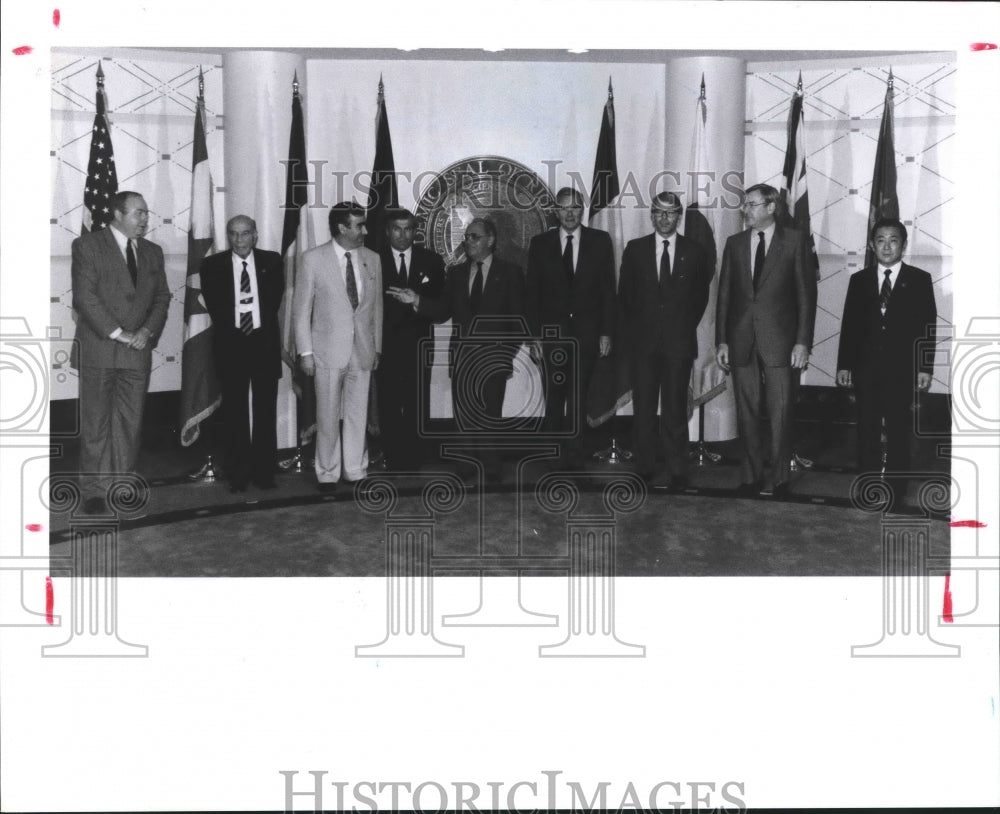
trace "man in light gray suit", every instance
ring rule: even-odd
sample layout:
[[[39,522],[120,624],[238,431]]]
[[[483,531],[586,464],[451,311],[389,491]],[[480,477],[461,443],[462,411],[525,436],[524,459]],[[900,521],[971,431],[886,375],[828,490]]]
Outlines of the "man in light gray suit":
[[[320,491],[333,491],[341,477],[350,482],[360,481],[367,476],[368,456],[365,439],[371,373],[377,368],[381,353],[383,310],[383,291],[379,256],[362,245],[366,234],[365,211],[355,203],[341,202],[331,208],[329,218],[332,240],[305,253],[295,283],[293,299],[293,321],[300,366],[305,374],[316,378],[317,430],[315,469]]]
[[[106,511],[105,495],[113,474],[133,472],[139,447],[143,410],[151,372],[151,354],[164,327],[170,299],[161,247],[142,238],[148,226],[148,212],[145,200],[137,192],[118,192],[113,201],[113,220],[107,228],[78,237],[72,244],[72,281],[73,305],[78,317],[72,364],[79,370],[81,423],[80,471],[83,475],[84,512],[97,515]]]

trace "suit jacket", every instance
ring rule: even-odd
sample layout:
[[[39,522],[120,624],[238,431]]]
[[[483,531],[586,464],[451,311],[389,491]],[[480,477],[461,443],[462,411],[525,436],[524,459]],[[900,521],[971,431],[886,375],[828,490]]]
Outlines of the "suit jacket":
[[[756,293],[753,289],[750,256],[751,229],[729,237],[724,248],[718,295],[716,327],[716,343],[728,345],[730,363],[739,366],[749,363],[751,351],[755,347],[767,366],[789,366],[792,347],[797,344],[812,348],[817,296],[815,273],[810,263],[806,235],[776,224]]]
[[[109,368],[147,369],[151,367],[151,355],[166,322],[170,296],[166,278],[162,248],[140,237],[135,241],[138,272],[137,284],[133,286],[125,258],[117,243],[110,225],[101,230],[83,235],[72,242],[72,278],[73,306],[78,315],[76,335],[71,362],[73,367],[87,366]],[[130,333],[144,327],[152,334],[144,350],[137,350],[107,337],[119,327]]]
[[[671,276],[660,284],[656,262],[656,240],[663,240],[655,233],[628,242],[623,255],[619,284],[619,303],[622,311],[623,331],[632,354],[640,355],[657,351],[669,357],[693,359],[697,356],[697,328],[707,305],[712,274],[707,255],[699,244],[676,233],[671,239]]]
[[[330,241],[304,253],[296,278],[293,299],[293,320],[296,345],[299,354],[313,353],[317,367],[346,368],[352,360],[363,370],[372,370],[382,347],[383,291],[379,255],[364,247],[352,249],[352,266],[363,281],[357,310],[351,308],[333,242]]]
[[[214,344],[218,372],[224,376],[228,364],[241,346],[243,335],[235,321],[235,294],[233,278],[232,250],[210,255],[201,262],[200,273],[202,293],[213,324]],[[260,315],[265,347],[263,357],[251,360],[276,378],[281,377],[281,343],[278,315],[284,291],[284,264],[280,255],[275,252],[253,249],[253,260],[256,271]]]
[[[384,326],[383,347],[386,356],[404,358],[408,363],[413,357],[413,350],[419,340],[433,335],[433,325],[431,321],[415,313],[413,308],[385,295],[384,300]],[[445,283],[445,273],[443,259],[435,252],[413,245],[411,251],[411,261],[408,271],[411,278],[415,276],[418,282],[412,288],[422,298],[441,298]],[[380,253],[384,292],[390,287],[409,288],[408,280],[400,278],[396,265],[398,254],[389,247]]]
[[[582,226],[576,267],[571,291],[562,262],[561,230],[556,228],[535,236],[529,245],[526,286],[526,313],[532,336],[541,339],[543,326],[559,326],[562,336],[574,336],[582,345],[596,349],[599,336],[613,336],[615,318],[614,255],[610,237],[607,232]]]
[[[449,372],[453,371],[457,353],[462,344],[473,342],[478,346],[491,343],[500,349],[500,364],[509,376],[512,371],[514,357],[527,336],[525,309],[525,288],[524,275],[520,267],[494,256],[483,290],[479,311],[474,321],[470,299],[470,278],[471,260],[448,268],[445,289],[440,299],[420,299],[418,313],[437,322],[453,319],[452,334],[449,346]],[[487,336],[496,340],[488,341]]]
[[[912,386],[916,372],[932,373],[935,344],[927,343],[927,352],[916,356],[916,341],[926,336],[927,328],[936,325],[937,313],[931,277],[926,271],[903,263],[888,302],[883,323],[879,300],[881,281],[877,266],[868,267],[851,275],[845,301],[840,338],[837,369],[855,371],[866,367],[880,365],[907,377]]]

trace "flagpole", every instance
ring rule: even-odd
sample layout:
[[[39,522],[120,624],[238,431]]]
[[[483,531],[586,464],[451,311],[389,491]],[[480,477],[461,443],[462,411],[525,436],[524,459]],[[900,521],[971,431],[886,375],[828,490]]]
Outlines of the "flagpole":
[[[313,459],[306,456],[302,440],[303,434],[302,428],[306,420],[303,402],[305,394],[301,386],[295,388],[296,370],[296,359],[291,358],[289,362],[296,401],[296,445],[294,454],[278,462],[278,467],[282,472],[300,474],[313,469],[314,465]],[[287,168],[288,180],[286,187],[286,208],[294,204],[294,167],[290,162]],[[293,106],[292,141],[294,141],[294,112],[296,104],[301,105],[301,99],[299,91],[299,82],[296,70],[293,74],[292,88]],[[287,242],[296,238],[299,224],[295,222],[295,235],[283,234],[282,256],[284,258],[288,250]],[[290,210],[286,209],[286,222],[289,217]],[[290,160],[293,146],[290,144]],[[301,203],[298,210],[301,218]],[[296,246],[296,252],[300,251],[301,247]],[[292,330],[286,325],[286,331]]]

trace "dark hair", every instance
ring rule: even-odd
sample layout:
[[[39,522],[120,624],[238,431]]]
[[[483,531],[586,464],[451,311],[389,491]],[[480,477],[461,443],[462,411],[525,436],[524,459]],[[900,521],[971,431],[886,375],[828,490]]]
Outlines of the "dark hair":
[[[764,199],[765,204],[775,204],[776,207],[780,206],[780,192],[774,187],[767,184],[755,184],[745,190],[744,198],[754,191],[759,192]]]
[[[869,239],[870,242],[874,241],[875,234],[879,228],[894,228],[899,231],[904,245],[907,241],[908,237],[906,228],[900,220],[893,218],[879,218],[874,224],[870,230]]]
[[[112,209],[123,214],[127,211],[128,201],[132,198],[142,198],[142,194],[132,191],[119,191],[114,196],[112,203]]]
[[[652,205],[657,206],[662,209],[680,209],[682,214],[684,208],[679,196],[672,192],[660,192],[652,199]]]
[[[558,190],[554,199],[557,203],[560,197],[571,196],[575,202],[582,206],[584,205],[584,197],[580,191],[571,187],[563,187]]]
[[[415,226],[417,225],[417,217],[409,210],[398,206],[393,208],[387,208],[384,212],[381,219],[383,228],[387,229],[391,223],[402,220],[406,220]]]
[[[365,211],[357,202],[348,202],[344,201],[338,203],[331,207],[328,219],[331,236],[336,237],[339,233],[337,226],[348,226],[352,216],[359,216],[363,218],[367,215]]]

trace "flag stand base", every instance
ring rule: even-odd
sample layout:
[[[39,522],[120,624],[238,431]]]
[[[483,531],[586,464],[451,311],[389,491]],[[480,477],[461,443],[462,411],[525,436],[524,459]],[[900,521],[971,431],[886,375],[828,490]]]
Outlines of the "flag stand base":
[[[718,464],[722,458],[721,454],[710,451],[707,447],[704,441],[698,441],[691,450],[688,458],[699,466],[712,465]]]
[[[632,452],[618,446],[616,437],[612,437],[611,446],[608,448],[594,454],[594,459],[605,463],[616,465],[633,460],[634,456]]]
[[[300,474],[312,467],[312,462],[307,460],[303,452],[301,445],[296,447],[296,451],[294,455],[279,462],[278,467],[283,472],[290,472]]]
[[[214,482],[219,479],[218,473],[215,469],[211,454],[206,456],[205,463],[196,471],[187,475],[187,480],[191,482]]]

